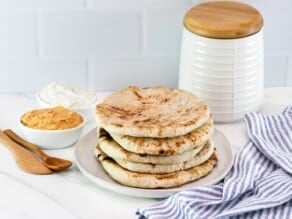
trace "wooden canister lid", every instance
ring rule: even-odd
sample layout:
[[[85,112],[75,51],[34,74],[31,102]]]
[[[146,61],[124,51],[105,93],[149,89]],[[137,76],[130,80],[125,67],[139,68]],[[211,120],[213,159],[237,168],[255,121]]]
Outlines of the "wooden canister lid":
[[[208,2],[200,4],[192,8],[185,14],[184,21],[184,25],[186,29],[193,33],[206,37],[210,38],[225,39],[231,39],[245,37],[253,34],[257,32],[262,28],[263,24],[263,19],[261,15],[258,10],[249,5],[242,3],[230,1],[216,1],[212,2]]]

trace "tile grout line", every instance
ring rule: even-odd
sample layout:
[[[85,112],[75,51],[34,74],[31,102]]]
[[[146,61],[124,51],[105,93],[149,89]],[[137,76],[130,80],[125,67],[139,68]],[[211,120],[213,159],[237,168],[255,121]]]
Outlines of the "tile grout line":
[[[37,13],[36,11],[35,19],[36,29],[35,33],[36,31],[36,37],[37,53],[37,57],[39,57],[39,59],[42,55],[41,37],[41,25],[40,21],[41,17],[41,13],[39,10]]]
[[[86,75],[87,81],[86,79],[87,83],[87,88],[92,89],[93,87],[90,82],[90,76],[89,78],[90,74],[89,71],[90,67],[89,64],[90,66],[90,61],[88,57],[86,60]]]
[[[142,11],[141,12],[140,28],[141,36],[141,50],[140,54],[142,57],[145,53],[146,47],[146,38],[147,40],[146,34],[147,30],[146,29],[146,11],[144,10]]]
[[[84,0],[84,4],[83,2],[84,9],[89,9],[90,7],[90,0]]]
[[[285,80],[284,78],[285,82],[285,86],[289,86],[289,76],[288,75],[291,67],[290,66],[291,60],[290,56],[286,56],[286,65]]]

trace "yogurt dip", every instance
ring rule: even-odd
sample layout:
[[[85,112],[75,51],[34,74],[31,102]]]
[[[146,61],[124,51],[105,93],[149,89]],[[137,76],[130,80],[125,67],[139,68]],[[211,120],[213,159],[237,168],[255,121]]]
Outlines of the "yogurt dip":
[[[78,108],[89,107],[93,105],[97,101],[97,97],[96,93],[93,92],[76,86],[71,85],[59,84],[54,82],[44,87],[46,88],[43,88],[39,95],[42,101],[43,101],[51,105],[61,105],[67,108]]]

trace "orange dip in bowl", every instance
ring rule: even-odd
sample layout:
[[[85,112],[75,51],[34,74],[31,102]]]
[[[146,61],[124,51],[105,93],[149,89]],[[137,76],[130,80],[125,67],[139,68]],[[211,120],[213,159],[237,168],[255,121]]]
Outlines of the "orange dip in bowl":
[[[57,107],[38,109],[27,112],[21,116],[21,123],[29,128],[47,130],[59,130],[70,129],[78,126],[83,123],[83,119],[81,115],[78,113],[74,111],[65,108],[61,106],[57,106]]]

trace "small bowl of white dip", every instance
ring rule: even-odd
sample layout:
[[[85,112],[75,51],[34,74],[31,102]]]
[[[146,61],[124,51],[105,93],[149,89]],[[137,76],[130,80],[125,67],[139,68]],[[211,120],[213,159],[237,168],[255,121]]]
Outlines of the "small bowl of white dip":
[[[62,106],[75,111],[79,112],[84,115],[87,121],[91,121],[94,117],[94,110],[97,103],[98,98],[96,93],[87,89],[82,88],[74,85],[57,83],[54,82],[49,84],[40,91],[37,95],[37,100],[40,107]]]

